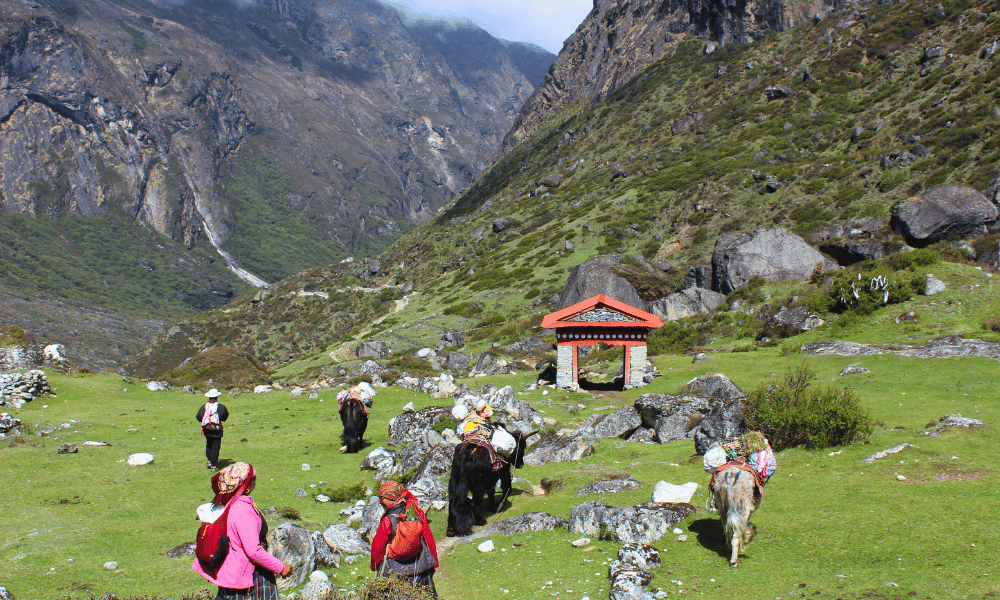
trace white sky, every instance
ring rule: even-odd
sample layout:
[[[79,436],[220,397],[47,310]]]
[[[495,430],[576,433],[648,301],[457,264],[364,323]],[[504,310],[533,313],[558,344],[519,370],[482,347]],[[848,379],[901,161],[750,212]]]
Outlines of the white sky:
[[[512,41],[533,43],[556,54],[561,50],[563,41],[573,33],[593,7],[593,0],[469,0],[463,3],[452,0],[380,0],[385,4],[390,5],[413,18],[431,20],[470,21],[496,37]]]

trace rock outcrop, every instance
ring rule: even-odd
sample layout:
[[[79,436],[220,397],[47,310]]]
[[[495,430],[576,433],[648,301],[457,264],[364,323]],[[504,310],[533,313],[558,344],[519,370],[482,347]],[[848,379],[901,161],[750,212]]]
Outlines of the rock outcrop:
[[[783,229],[778,228],[744,232],[725,233],[718,238],[712,256],[713,274],[713,290],[726,295],[744,286],[749,279],[758,276],[772,282],[788,279],[808,280],[816,269],[825,272],[840,269],[837,264],[824,256],[800,237]]]
[[[753,1],[730,4],[711,3],[700,0],[667,1],[661,0],[639,0],[625,4],[611,0],[595,0],[592,10],[573,35],[568,38],[542,84],[533,92],[504,141],[503,151],[509,151],[547,118],[577,100],[583,99],[592,104],[607,97],[664,54],[676,48],[679,34],[684,33],[723,44],[746,44],[771,32],[784,30],[811,19],[827,7],[822,0],[802,0],[780,3],[768,3]]]
[[[711,312],[725,301],[725,295],[711,290],[697,287],[689,287],[679,292],[675,293],[663,298],[649,303],[649,311],[667,321],[677,320]]]

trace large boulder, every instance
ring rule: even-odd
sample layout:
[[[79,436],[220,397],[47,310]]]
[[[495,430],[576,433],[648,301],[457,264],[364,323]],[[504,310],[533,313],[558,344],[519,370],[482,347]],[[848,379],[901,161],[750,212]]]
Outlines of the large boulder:
[[[371,497],[363,509],[360,524],[358,531],[364,539],[370,542],[374,537],[381,519],[385,515],[385,510],[382,505],[378,496],[376,495]]]
[[[290,589],[299,587],[314,569],[315,565],[315,549],[311,532],[301,526],[290,523],[286,523],[268,532],[267,539],[270,553],[277,558],[292,566],[293,572],[289,578],[279,578],[278,583],[279,589]]]
[[[712,256],[713,276],[712,289],[726,295],[744,286],[748,280],[756,276],[772,282],[789,279],[808,280],[818,267],[823,273],[841,268],[836,263],[823,255],[800,237],[781,228],[758,230],[754,232],[737,232],[725,233],[718,238]]]
[[[357,556],[370,554],[371,546],[363,537],[360,532],[347,525],[341,524],[329,525],[322,533],[322,537],[329,549],[337,555],[343,557],[354,555]]]
[[[556,435],[543,435],[540,440],[537,447],[524,458],[524,464],[532,466],[540,466],[553,462],[578,461],[594,452],[594,445],[596,441],[589,440],[584,437],[572,437]]]
[[[689,287],[681,291],[649,303],[649,311],[667,321],[677,320],[711,312],[725,301],[726,296],[708,289],[696,287]]]
[[[954,235],[961,237],[969,237],[986,234],[987,225],[996,221],[998,217],[998,208],[979,191],[967,186],[942,185],[930,188],[916,201],[899,203],[893,207],[890,225],[895,232],[904,235],[909,245],[921,247],[935,243]]]
[[[599,501],[588,501],[574,507],[570,514],[569,525],[570,533],[599,537],[604,534],[624,543],[651,544],[667,533],[671,527],[697,510],[691,504],[681,503],[643,503],[627,507],[610,507]]]
[[[387,343],[383,341],[367,341],[359,344],[355,353],[358,358],[377,358],[384,359],[389,356],[389,347]]]
[[[647,304],[638,294],[632,284],[621,275],[621,259],[614,255],[598,255],[575,267],[570,274],[560,294],[557,309],[562,309],[597,295],[601,294],[642,310],[647,310]],[[649,265],[650,272],[660,271],[650,263],[643,263]]]
[[[392,418],[389,423],[388,430],[389,439],[400,441],[414,441],[420,439],[424,432],[432,427],[442,418],[451,419],[451,409],[447,407],[428,407],[415,412],[402,414]]]
[[[599,438],[613,438],[613,437],[626,439],[630,436],[643,424],[638,412],[633,405],[628,405],[609,415],[605,416],[594,424],[594,435]]]
[[[820,318],[810,311],[808,307],[800,306],[789,309],[782,307],[779,311],[768,320],[768,324],[779,327],[789,327],[803,331],[811,330],[824,324],[824,320]]]

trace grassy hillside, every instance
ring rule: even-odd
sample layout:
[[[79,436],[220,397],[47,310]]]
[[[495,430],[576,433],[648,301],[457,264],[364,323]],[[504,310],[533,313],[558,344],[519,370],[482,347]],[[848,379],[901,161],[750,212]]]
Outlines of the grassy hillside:
[[[983,460],[1000,441],[992,378],[997,363],[981,358],[935,360],[883,356],[862,358],[826,357],[806,361],[825,380],[854,388],[880,423],[869,444],[821,451],[794,449],[778,453],[779,469],[754,520],[760,532],[736,570],[728,568],[716,515],[700,510],[678,526],[689,536],[683,543],[670,534],[654,544],[664,558],[652,584],[671,592],[697,592],[709,598],[815,596],[823,598],[858,598],[885,593],[886,597],[979,598],[995,593],[995,560],[989,550],[1000,542],[987,507],[997,500],[995,461]],[[167,559],[161,553],[195,537],[194,508],[211,496],[195,414],[203,398],[178,391],[155,393],[112,376],[51,376],[59,396],[31,402],[17,416],[33,426],[74,421],[73,427],[45,437],[6,438],[0,452],[0,477],[22,483],[3,496],[4,525],[0,538],[1,582],[21,600],[102,596],[186,597],[209,587],[190,570],[190,559]],[[362,456],[338,453],[340,427],[332,390],[313,400],[291,398],[287,392],[222,398],[231,415],[222,449],[222,461],[248,460],[259,470],[256,505],[299,514],[301,525],[316,530],[343,521],[338,512],[345,504],[321,504],[293,493],[325,480],[327,488],[375,481],[357,468]],[[582,549],[569,545],[577,536],[564,531],[493,538],[498,551],[484,556],[473,545],[443,546],[437,583],[442,598],[502,596],[523,599],[607,597],[607,562],[617,551],[618,543],[597,540]],[[648,500],[656,481],[708,483],[690,441],[647,446],[604,440],[593,455],[577,463],[555,463],[517,473],[536,486],[544,476],[559,481],[550,497],[533,497],[520,482],[510,510],[489,520],[540,510],[567,518],[573,506],[598,497],[577,495],[577,490],[596,480],[626,473],[645,483],[640,489],[599,498],[614,506]],[[654,362],[665,375],[643,391],[670,392],[707,370],[724,373],[748,390],[799,365],[803,358],[771,348],[751,353],[717,353],[709,363],[692,364],[688,357],[655,357]],[[565,426],[634,401],[640,391],[601,395],[534,390],[520,396]],[[443,402],[399,388],[388,388],[377,397],[368,436],[369,449],[386,444],[387,420],[412,400],[418,409]],[[937,437],[926,437],[924,427],[955,411],[987,422],[985,427],[947,431]],[[328,572],[339,587],[351,589],[370,576],[366,564],[358,563]],[[871,465],[859,464],[864,457],[905,441],[915,447]],[[82,447],[77,455],[56,455],[58,443],[103,440],[113,447]],[[128,467],[124,461],[134,452],[152,452],[157,460],[148,467]],[[843,379],[835,376],[844,366],[860,361],[872,373]],[[443,541],[446,514],[431,512],[432,530]],[[510,376],[491,379],[521,391],[530,378]],[[103,563],[117,560],[117,570],[104,571]],[[288,519],[277,515],[268,518],[273,527]],[[704,486],[694,500],[704,503]]]

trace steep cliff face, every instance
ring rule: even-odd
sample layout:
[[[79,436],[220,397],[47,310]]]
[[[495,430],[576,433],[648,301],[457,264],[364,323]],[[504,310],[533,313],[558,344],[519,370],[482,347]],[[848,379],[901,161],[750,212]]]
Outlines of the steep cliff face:
[[[190,248],[207,243],[216,248],[232,271],[254,286],[350,254],[380,248],[409,225],[426,219],[472,180],[497,148],[542,72],[546,55],[521,46],[514,52],[481,31],[407,27],[395,12],[371,0],[263,0],[259,3],[104,0],[42,0],[29,6],[17,0],[0,1],[0,209],[32,216],[115,214],[153,228]],[[469,53],[470,47],[490,48],[490,52]]]
[[[503,145],[504,152],[515,146],[549,116],[580,98],[595,102],[602,100],[648,66],[664,53],[675,48],[677,34],[690,34],[722,44],[746,44],[771,32],[783,31],[832,6],[835,0],[732,0],[725,2],[706,0],[594,0],[594,7],[574,34],[569,37],[544,80],[524,106]]]

